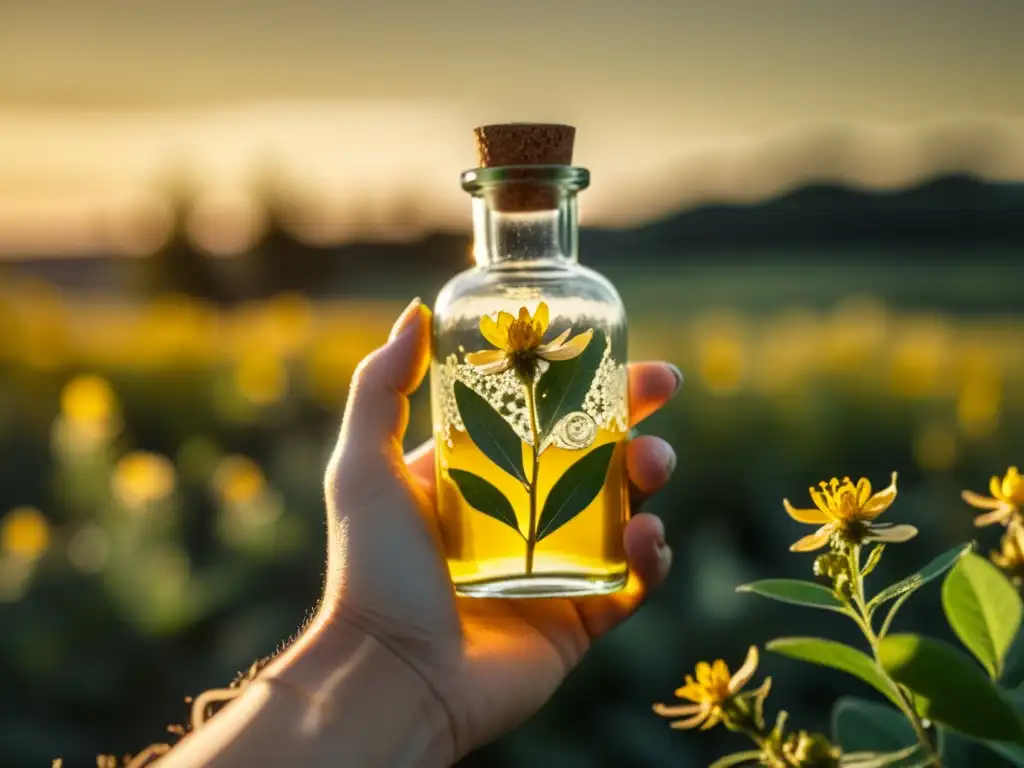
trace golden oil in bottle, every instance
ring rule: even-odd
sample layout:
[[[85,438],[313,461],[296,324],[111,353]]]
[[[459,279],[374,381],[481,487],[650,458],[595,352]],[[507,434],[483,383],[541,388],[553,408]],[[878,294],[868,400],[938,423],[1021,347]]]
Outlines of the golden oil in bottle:
[[[577,263],[576,193],[588,185],[588,171],[559,162],[516,164],[517,154],[492,145],[488,157],[501,156],[507,164],[465,172],[462,186],[473,195],[476,266],[455,277],[440,293],[435,308],[431,380],[440,527],[452,578],[458,593],[475,596],[516,597],[576,596],[612,592],[624,586],[627,571],[622,532],[629,512],[625,461],[628,415],[625,312],[616,291],[604,278]],[[526,136],[527,156],[547,137],[557,143],[567,129],[561,126],[496,126],[498,138]]]

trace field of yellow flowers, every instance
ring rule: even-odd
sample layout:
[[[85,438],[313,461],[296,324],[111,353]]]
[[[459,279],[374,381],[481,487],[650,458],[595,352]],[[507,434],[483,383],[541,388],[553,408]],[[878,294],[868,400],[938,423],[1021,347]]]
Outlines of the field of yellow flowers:
[[[323,541],[319,482],[352,371],[361,357],[383,340],[403,301],[314,301],[295,293],[226,308],[175,294],[144,303],[63,295],[45,283],[8,281],[0,289],[0,641],[0,675],[25,694],[0,705],[0,764],[130,751],[162,738],[162,727],[183,717],[182,697],[220,684],[295,631],[317,597]],[[663,731],[647,704],[695,658],[735,656],[776,621],[775,614],[735,602],[732,585],[779,566],[796,528],[776,514],[777,499],[797,492],[815,478],[845,471],[881,477],[896,466],[904,479],[907,515],[934,543],[972,535],[970,514],[935,499],[984,482],[990,466],[1006,466],[1024,453],[1024,315],[972,317],[901,312],[867,295],[850,297],[826,310],[788,309],[757,314],[638,309],[631,314],[631,356],[672,360],[687,376],[683,394],[648,426],[676,444],[682,470],[653,508],[665,518],[678,561],[670,584],[635,620],[608,639],[550,709],[520,734],[498,742],[481,765],[527,765],[538,746],[596,731],[594,719],[613,726],[589,748],[662,764],[684,764],[721,751],[713,741],[681,744]],[[810,708],[839,688],[819,675],[790,690]],[[430,436],[426,400],[416,396],[411,441]],[[558,764],[591,766],[584,748]],[[893,559],[890,576],[913,569]]]

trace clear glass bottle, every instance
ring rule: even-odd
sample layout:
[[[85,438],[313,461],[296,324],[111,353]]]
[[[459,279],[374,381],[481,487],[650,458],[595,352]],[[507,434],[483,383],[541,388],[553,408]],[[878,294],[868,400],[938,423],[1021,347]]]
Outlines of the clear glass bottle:
[[[628,575],[622,533],[629,512],[625,452],[629,425],[626,364],[627,329],[624,308],[616,290],[605,278],[578,263],[577,193],[589,184],[589,171],[566,164],[480,168],[462,174],[462,187],[472,195],[475,266],[454,277],[441,291],[435,305],[431,384],[440,524],[452,579],[459,594],[486,597],[551,597],[609,593],[622,588]]]

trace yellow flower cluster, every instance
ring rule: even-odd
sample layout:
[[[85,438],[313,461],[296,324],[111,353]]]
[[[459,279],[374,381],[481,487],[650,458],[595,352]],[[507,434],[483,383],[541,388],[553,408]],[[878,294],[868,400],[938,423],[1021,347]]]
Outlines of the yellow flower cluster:
[[[759,660],[757,646],[751,646],[744,662],[735,674],[731,674],[726,662],[720,658],[711,664],[702,661],[697,664],[693,676],[687,675],[683,686],[676,690],[675,695],[691,703],[674,706],[655,704],[654,711],[661,716],[672,718],[684,718],[671,723],[671,728],[684,729],[699,727],[703,730],[711,729],[726,717],[728,705],[747,685],[755,673]]]
[[[815,505],[814,509],[798,509],[792,506],[787,498],[782,502],[789,516],[798,522],[821,525],[817,531],[799,540],[790,547],[791,551],[804,552],[816,550],[826,545],[834,536],[856,545],[873,541],[897,543],[905,542],[917,535],[917,529],[909,525],[878,524],[875,519],[891,506],[897,495],[896,481],[897,473],[893,472],[890,486],[874,494],[868,478],[862,478],[855,484],[847,477],[840,481],[833,477],[829,483],[821,482],[818,489],[812,487],[808,490]]]

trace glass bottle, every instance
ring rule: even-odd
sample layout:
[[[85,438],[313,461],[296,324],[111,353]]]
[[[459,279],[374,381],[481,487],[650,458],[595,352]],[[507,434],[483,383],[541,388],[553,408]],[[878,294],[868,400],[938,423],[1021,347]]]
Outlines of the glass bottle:
[[[610,593],[623,587],[628,573],[622,531],[629,512],[625,455],[628,424],[625,309],[614,287],[603,277],[578,263],[577,193],[589,184],[588,170],[567,165],[524,165],[480,168],[462,174],[462,187],[472,195],[475,266],[454,277],[441,291],[435,304],[431,386],[440,526],[451,575],[458,594],[487,597],[552,597]]]

